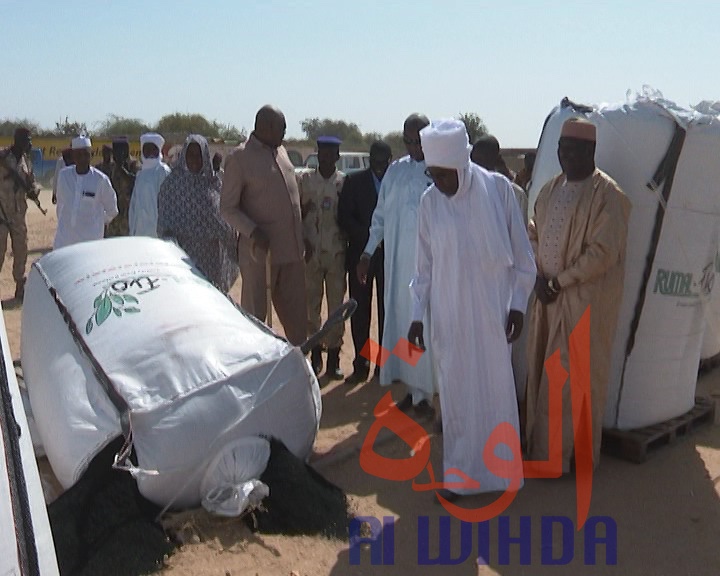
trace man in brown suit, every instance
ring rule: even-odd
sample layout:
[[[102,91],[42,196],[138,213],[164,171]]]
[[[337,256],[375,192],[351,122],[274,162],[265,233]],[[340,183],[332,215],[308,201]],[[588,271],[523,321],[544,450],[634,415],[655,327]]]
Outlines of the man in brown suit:
[[[264,106],[257,112],[254,129],[247,141],[236,148],[226,159],[220,206],[222,216],[240,234],[239,247],[239,261],[242,278],[242,308],[264,322],[267,311],[266,288],[266,257],[269,249],[271,262],[270,276],[272,300],[288,340],[295,345],[303,343],[307,335],[306,299],[303,234],[299,193],[293,166],[282,143],[286,128],[285,118],[281,111],[271,106]]]

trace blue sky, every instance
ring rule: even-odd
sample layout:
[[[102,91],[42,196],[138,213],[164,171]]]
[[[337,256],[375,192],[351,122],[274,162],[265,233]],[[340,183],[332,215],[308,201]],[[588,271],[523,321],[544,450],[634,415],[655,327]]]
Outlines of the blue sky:
[[[0,51],[4,55],[0,88],[0,117],[28,117],[47,127],[64,118],[86,122],[92,127],[112,113],[154,122],[169,112],[191,112],[251,130],[255,112],[264,103],[274,103],[286,113],[289,137],[301,137],[300,123],[305,117],[328,117],[357,123],[363,131],[387,132],[400,129],[405,116],[417,110],[435,119],[472,111],[479,114],[504,147],[536,145],[545,116],[565,96],[584,103],[623,102],[628,90],[639,91],[646,83],[683,106],[720,98],[718,3],[709,1],[494,1],[367,0],[363,2],[280,0],[135,1],[78,0],[56,1],[0,0]]]

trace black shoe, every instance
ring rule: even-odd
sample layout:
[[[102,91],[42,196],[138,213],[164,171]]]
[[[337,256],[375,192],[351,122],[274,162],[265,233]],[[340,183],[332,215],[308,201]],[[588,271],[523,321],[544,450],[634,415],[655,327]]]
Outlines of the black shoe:
[[[315,375],[318,376],[322,372],[323,366],[322,351],[320,347],[314,347],[311,352],[311,365]]]
[[[435,411],[434,409],[427,400],[423,400],[414,407],[415,412],[422,416],[428,417],[435,417]]]
[[[24,296],[25,278],[16,282],[16,287],[14,297],[16,301],[22,302],[24,298]]]
[[[395,405],[401,412],[406,412],[412,408],[412,394],[408,394],[400,401],[395,403]]]
[[[356,369],[353,373],[346,381],[346,383],[354,385],[358,384],[363,383],[368,380],[369,373],[369,369]]]
[[[344,375],[340,367],[340,348],[332,348],[328,350],[326,374],[330,379],[336,380],[340,380],[344,379]]]

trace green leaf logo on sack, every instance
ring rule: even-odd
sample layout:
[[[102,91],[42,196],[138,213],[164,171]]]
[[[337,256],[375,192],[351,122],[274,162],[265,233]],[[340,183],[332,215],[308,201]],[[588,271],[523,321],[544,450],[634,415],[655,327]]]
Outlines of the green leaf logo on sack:
[[[134,286],[142,290],[137,294],[144,294],[158,288],[158,279],[152,279],[146,276],[137,278],[116,281],[104,289],[95,299],[93,303],[94,310],[86,324],[85,331],[88,336],[96,325],[101,326],[113,314],[120,319],[125,314],[136,314],[141,312],[138,298],[125,292]]]

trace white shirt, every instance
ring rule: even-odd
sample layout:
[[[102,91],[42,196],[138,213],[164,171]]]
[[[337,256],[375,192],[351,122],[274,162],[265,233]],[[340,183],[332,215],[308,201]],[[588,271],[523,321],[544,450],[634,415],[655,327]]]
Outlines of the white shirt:
[[[569,182],[564,180],[553,192],[548,207],[547,224],[540,240],[540,246],[538,252],[541,268],[545,276],[554,278],[562,272],[562,264],[564,260],[565,247],[562,243],[565,227],[574,212],[576,201],[586,180]]]
[[[157,237],[158,197],[160,187],[170,172],[170,167],[160,161],[157,165],[149,168],[144,168],[137,174],[129,208],[129,229],[130,235],[139,236]]]
[[[54,249],[80,242],[102,239],[104,235],[104,226],[118,214],[117,197],[108,177],[97,169],[90,167],[88,173],[83,175],[77,174],[75,165],[60,170],[57,183],[57,229],[54,244]]]

